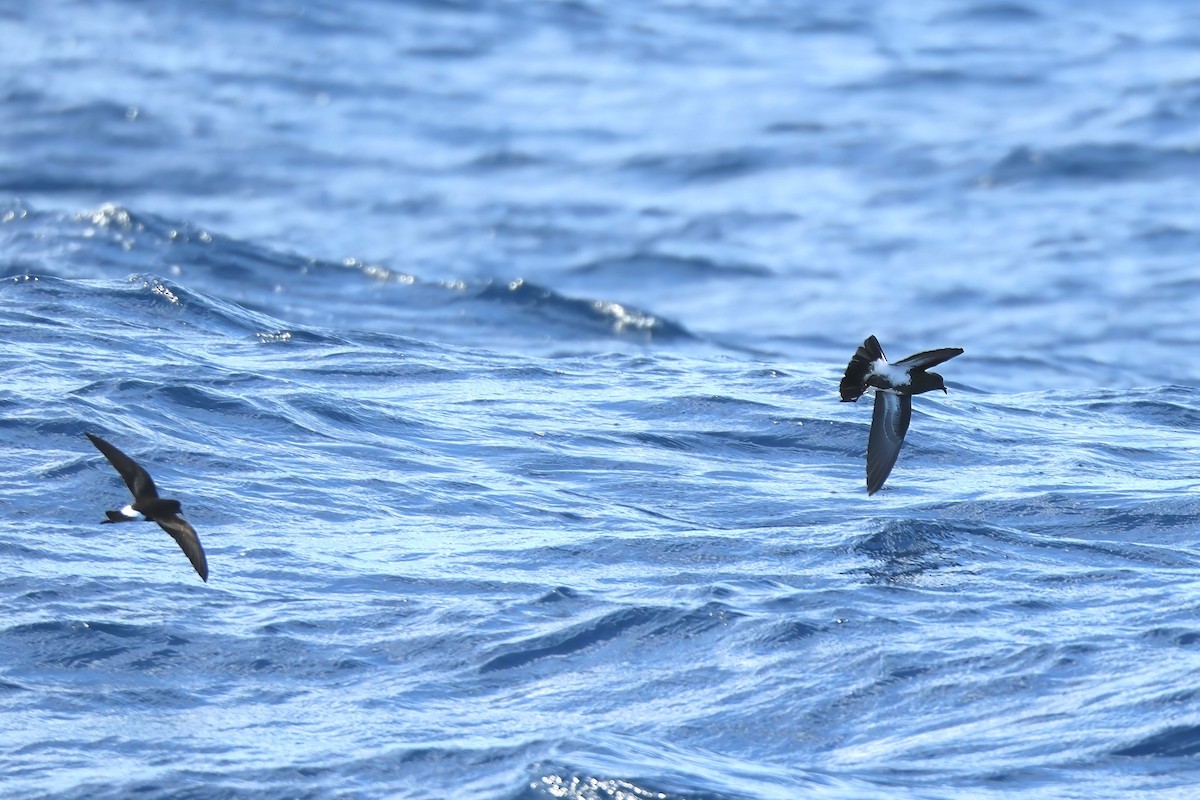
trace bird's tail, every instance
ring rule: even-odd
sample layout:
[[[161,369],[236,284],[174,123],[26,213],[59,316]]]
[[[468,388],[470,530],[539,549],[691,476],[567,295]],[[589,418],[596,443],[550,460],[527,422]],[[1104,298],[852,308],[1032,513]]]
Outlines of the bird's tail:
[[[136,517],[127,516],[118,511],[107,510],[105,512],[107,519],[100,522],[103,523],[114,523],[121,522],[134,521],[138,518]]]
[[[872,335],[866,339],[863,345],[859,346],[847,367],[840,384],[840,394],[842,402],[857,401],[866,389],[865,381],[872,362],[884,357],[882,349],[876,337]]]

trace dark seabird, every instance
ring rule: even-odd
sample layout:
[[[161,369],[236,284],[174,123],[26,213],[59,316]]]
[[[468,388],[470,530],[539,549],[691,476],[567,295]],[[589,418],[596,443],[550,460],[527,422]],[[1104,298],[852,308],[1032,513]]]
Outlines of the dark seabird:
[[[882,487],[894,465],[910,424],[913,395],[939,389],[946,392],[942,376],[925,370],[963,353],[963,348],[943,348],[915,354],[894,363],[888,362],[876,337],[872,335],[859,348],[847,367],[840,384],[841,402],[857,401],[868,389],[875,389],[874,409],[868,444],[866,475],[868,495],[872,495]]]
[[[154,521],[175,539],[201,578],[206,582],[208,575],[206,557],[198,537],[192,526],[180,516],[181,505],[178,500],[160,498],[153,480],[146,470],[117,448],[100,437],[87,433],[88,438],[103,454],[118,472],[133,495],[133,502],[118,511],[106,511],[107,519],[102,523],[112,523],[139,520]]]

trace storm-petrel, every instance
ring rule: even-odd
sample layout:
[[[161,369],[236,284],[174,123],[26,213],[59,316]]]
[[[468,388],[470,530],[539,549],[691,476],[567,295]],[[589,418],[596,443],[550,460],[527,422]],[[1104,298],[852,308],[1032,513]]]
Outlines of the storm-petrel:
[[[107,519],[102,523],[112,523],[139,520],[154,521],[175,539],[203,581],[207,582],[208,570],[205,554],[198,537],[192,526],[180,516],[181,505],[178,500],[160,498],[153,480],[147,471],[120,450],[100,437],[87,432],[88,439],[99,449],[118,472],[133,495],[133,502],[118,511],[106,511]]]
[[[915,354],[894,363],[888,362],[876,337],[872,335],[859,348],[847,367],[840,384],[841,402],[857,401],[868,389],[875,389],[874,408],[867,453],[866,479],[868,495],[872,495],[881,488],[893,468],[910,423],[913,395],[939,389],[946,392],[942,376],[925,370],[963,353],[963,348],[943,348]]]

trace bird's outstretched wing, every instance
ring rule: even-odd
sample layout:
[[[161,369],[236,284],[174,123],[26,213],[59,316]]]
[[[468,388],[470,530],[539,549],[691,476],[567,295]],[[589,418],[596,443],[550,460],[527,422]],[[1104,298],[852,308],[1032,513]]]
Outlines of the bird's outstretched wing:
[[[940,348],[911,355],[894,363],[893,366],[906,369],[915,369],[922,370],[930,368],[946,361],[964,352],[963,348]]]
[[[100,437],[87,432],[89,439],[109,461],[118,472],[131,492],[135,501],[158,497],[158,492],[151,476],[139,465],[120,450]]]
[[[191,525],[181,517],[173,515],[156,516],[155,520],[179,545],[203,581],[207,582],[208,572],[206,557],[197,534]]]
[[[889,475],[897,459],[911,420],[912,397],[888,391],[876,391],[875,396],[872,423],[868,442],[866,476],[868,495],[872,495],[881,488]]]

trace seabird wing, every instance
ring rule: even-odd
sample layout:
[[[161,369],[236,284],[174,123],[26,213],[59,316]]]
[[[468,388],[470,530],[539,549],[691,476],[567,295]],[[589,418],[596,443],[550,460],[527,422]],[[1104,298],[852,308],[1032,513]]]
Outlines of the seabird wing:
[[[866,474],[868,495],[872,495],[881,488],[889,475],[896,461],[910,423],[912,403],[911,396],[878,390],[875,394],[873,416],[868,445]]]
[[[144,499],[158,497],[157,489],[150,475],[139,465],[117,448],[98,436],[88,433],[87,437],[105,456],[118,472],[133,495],[135,502]]]
[[[847,367],[840,384],[840,394],[842,402],[857,401],[866,389],[866,377],[873,362],[885,358],[881,347],[876,337],[872,334],[857,350]]]
[[[892,364],[899,368],[923,370],[933,367],[963,353],[963,348],[942,348],[923,352],[911,355]]]
[[[206,557],[197,534],[192,526],[181,517],[173,514],[156,517],[155,521],[169,534],[175,539],[203,581],[207,582],[208,572]]]

